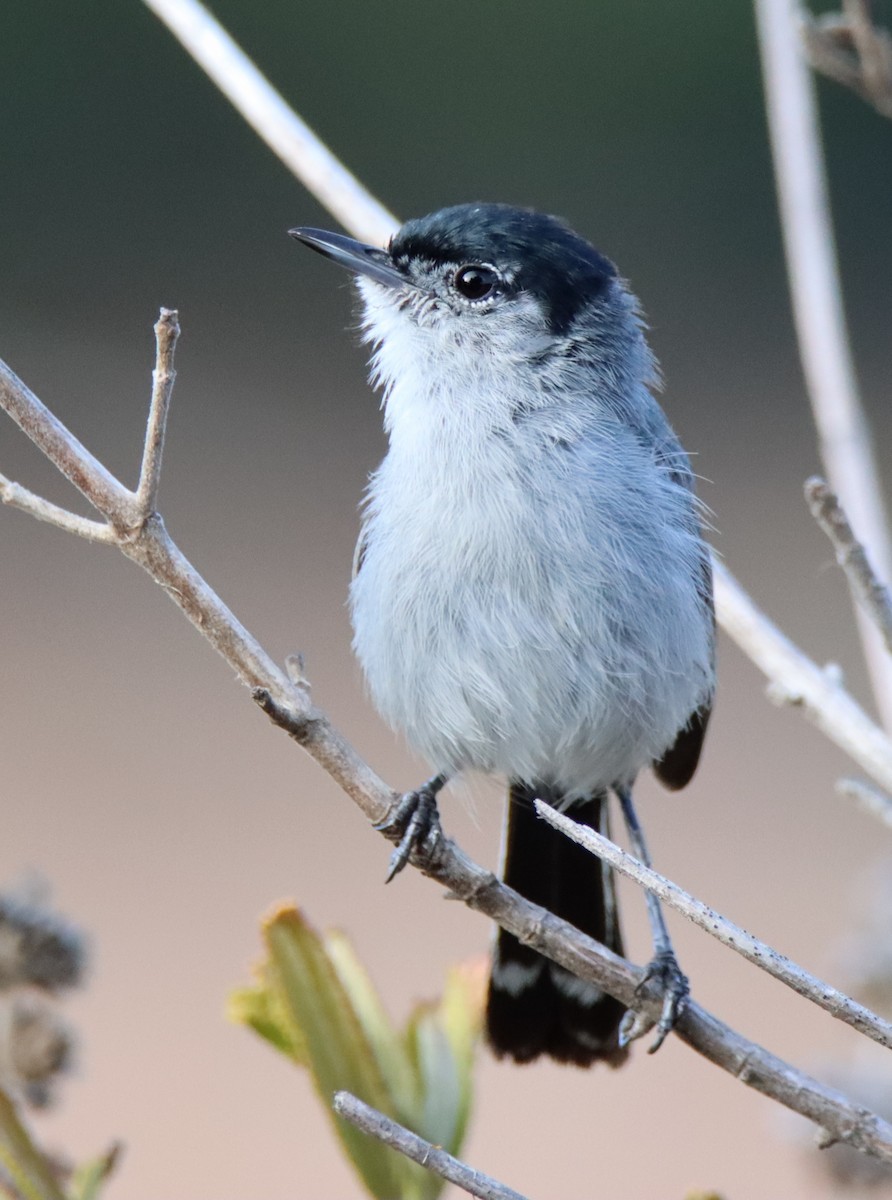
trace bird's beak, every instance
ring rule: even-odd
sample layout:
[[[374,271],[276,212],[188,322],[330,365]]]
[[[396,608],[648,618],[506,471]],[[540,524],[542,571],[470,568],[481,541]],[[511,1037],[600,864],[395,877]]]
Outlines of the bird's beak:
[[[342,235],[313,228],[300,227],[289,230],[289,235],[352,272],[366,276],[387,287],[397,289],[409,285],[410,281],[395,268],[387,251],[360,242]]]

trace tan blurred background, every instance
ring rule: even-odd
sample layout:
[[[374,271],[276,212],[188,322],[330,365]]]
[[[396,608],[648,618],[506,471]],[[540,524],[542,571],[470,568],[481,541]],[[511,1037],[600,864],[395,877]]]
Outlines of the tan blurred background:
[[[359,1196],[305,1078],[222,1015],[225,999],[259,953],[258,918],[278,898],[295,897],[318,923],[349,930],[396,1015],[438,988],[447,964],[487,948],[489,927],[412,873],[383,888],[387,848],[325,776],[255,710],[246,692],[155,586],[118,554],[0,511],[0,745],[4,812],[0,888],[39,871],[61,909],[90,934],[89,986],[65,1005],[81,1034],[77,1065],[39,1135],[81,1159],[120,1137],[128,1147],[109,1200]],[[373,716],[351,655],[344,602],[363,483],[384,449],[376,400],[368,393],[346,278],[286,239],[289,225],[334,223],[272,157],[137,0],[64,5],[48,0],[7,0],[0,11],[0,354],[111,469],[134,481],[152,363],[151,325],[161,304],[180,307],[183,333],[161,500],[171,534],[274,657],[303,650],[317,700],[389,782],[407,788],[425,773]],[[215,9],[289,99],[390,207],[406,216],[477,197],[529,204],[562,214],[617,261],[644,302],[667,378],[666,407],[702,473],[721,553],[774,618],[816,658],[841,661],[857,694],[867,698],[843,583],[801,500],[801,481],[819,466],[789,320],[749,5],[495,1],[434,6],[401,0],[304,0],[302,4],[227,0]],[[719,703],[703,766],[692,788],[674,798],[643,782],[640,804],[659,869],[808,967],[843,984],[834,955],[853,919],[858,880],[889,853],[887,835],[832,794],[846,762],[794,713],[772,709],[756,671],[723,643]],[[538,1199],[679,1197],[692,1188],[715,1188],[731,1199],[828,1197],[823,1177],[787,1139],[780,1111],[671,1040],[655,1059],[640,1052],[621,1074],[482,1063],[468,1160]],[[855,349],[882,460],[891,432],[887,398],[892,128],[852,97],[821,86],[832,186]],[[698,1000],[746,1034],[807,1069],[852,1055],[856,1037],[675,920],[677,943]],[[483,788],[474,811],[446,798],[445,825],[475,857],[496,862],[500,801]],[[0,471],[68,504],[69,490],[6,419],[0,423]],[[623,888],[631,953],[641,962],[649,954],[642,898]]]

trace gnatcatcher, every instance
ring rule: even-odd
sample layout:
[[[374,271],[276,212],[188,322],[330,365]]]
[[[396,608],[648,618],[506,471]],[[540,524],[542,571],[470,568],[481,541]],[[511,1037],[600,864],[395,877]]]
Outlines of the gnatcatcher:
[[[608,789],[618,795],[636,855],[649,862],[631,800],[631,784],[648,765],[669,789],[687,785],[698,762],[714,691],[714,626],[711,571],[688,459],[652,394],[659,372],[646,342],[637,302],[610,261],[555,217],[504,205],[479,203],[452,207],[404,224],[385,250],[313,228],[293,229],[292,236],[358,275],[366,340],[373,345],[371,382],[381,388],[389,451],[370,481],[350,595],[356,651],[378,710],[438,771],[428,783],[404,797],[395,824],[391,876],[440,835],[436,795],[450,777],[469,769],[505,775],[510,783],[503,877],[516,890],[622,954],[613,878],[608,867],[536,818],[531,801],[538,797],[594,829],[605,827]],[[542,1054],[581,1065],[621,1062],[637,1029],[619,1002],[500,931],[495,949],[487,1007],[488,1038],[495,1052],[525,1063]],[[648,972],[662,982],[664,1001],[655,1049],[682,1010],[687,994],[657,901],[647,894],[656,952]]]

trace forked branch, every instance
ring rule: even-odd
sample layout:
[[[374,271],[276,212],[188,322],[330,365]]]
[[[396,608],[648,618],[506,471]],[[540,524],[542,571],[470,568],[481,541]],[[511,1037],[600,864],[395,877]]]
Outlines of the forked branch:
[[[841,12],[824,14],[816,18],[803,12],[802,34],[808,58],[814,69],[854,91],[884,116],[892,119],[892,35],[873,21],[870,0],[843,0]]]

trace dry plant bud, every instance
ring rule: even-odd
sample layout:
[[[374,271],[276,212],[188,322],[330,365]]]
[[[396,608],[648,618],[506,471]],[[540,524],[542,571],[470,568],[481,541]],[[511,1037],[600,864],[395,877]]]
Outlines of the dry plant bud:
[[[23,985],[31,985],[49,991],[75,986],[81,981],[84,967],[84,939],[75,928],[58,916],[39,907],[9,896],[0,896],[0,990]]]

